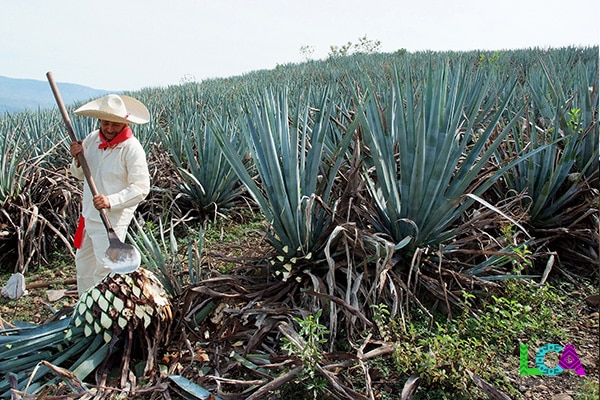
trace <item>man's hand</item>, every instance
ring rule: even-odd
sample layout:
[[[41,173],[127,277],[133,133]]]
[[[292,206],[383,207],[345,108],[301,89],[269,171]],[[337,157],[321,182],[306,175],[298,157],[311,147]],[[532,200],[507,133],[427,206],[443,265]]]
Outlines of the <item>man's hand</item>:
[[[76,165],[78,167],[80,167],[79,159],[78,158],[78,154],[83,152],[82,141],[79,141],[75,142],[71,142],[70,147],[70,152],[74,159],[75,159]]]
[[[77,158],[77,155],[83,151],[82,142],[83,141],[78,141],[76,142],[71,142],[70,145],[70,151],[71,155],[75,158]]]
[[[107,196],[100,194],[93,196],[93,202],[94,206],[97,210],[104,209],[102,208],[110,209],[110,203],[107,197]]]

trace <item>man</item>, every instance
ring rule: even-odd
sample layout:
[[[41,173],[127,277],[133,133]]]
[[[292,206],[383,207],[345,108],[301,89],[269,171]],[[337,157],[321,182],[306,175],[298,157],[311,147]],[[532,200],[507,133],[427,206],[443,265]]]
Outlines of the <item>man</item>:
[[[86,180],[83,191],[82,216],[75,236],[77,281],[79,295],[94,286],[111,271],[104,263],[105,252],[109,246],[106,229],[100,217],[99,209],[106,209],[110,222],[121,241],[125,240],[127,230],[138,204],[149,194],[150,180],[145,151],[128,125],[146,124],[150,118],[148,110],[141,102],[128,96],[111,94],[90,102],[75,110],[75,114],[99,119],[99,129],[92,132],[82,141],[70,143],[70,153],[75,158],[70,168],[71,174],[79,179],[84,179],[84,173],[77,160],[77,155],[83,151],[99,194],[93,196]]]

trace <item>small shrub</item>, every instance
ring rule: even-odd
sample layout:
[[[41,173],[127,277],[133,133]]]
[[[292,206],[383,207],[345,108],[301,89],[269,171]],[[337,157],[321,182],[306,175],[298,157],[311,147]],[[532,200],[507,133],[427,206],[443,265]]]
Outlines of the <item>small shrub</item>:
[[[300,338],[298,341],[285,337],[282,338],[283,344],[282,349],[288,352],[288,355],[292,355],[298,357],[302,362],[304,368],[299,375],[299,382],[295,384],[302,383],[301,396],[305,396],[309,393],[312,393],[312,398],[316,399],[322,394],[327,382],[324,377],[319,374],[317,368],[318,363],[321,361],[323,352],[322,345],[327,342],[327,336],[329,332],[325,326],[319,323],[322,312],[319,308],[315,315],[310,315],[305,319],[296,317],[295,320],[300,326],[299,334]],[[289,392],[285,398],[291,398]]]

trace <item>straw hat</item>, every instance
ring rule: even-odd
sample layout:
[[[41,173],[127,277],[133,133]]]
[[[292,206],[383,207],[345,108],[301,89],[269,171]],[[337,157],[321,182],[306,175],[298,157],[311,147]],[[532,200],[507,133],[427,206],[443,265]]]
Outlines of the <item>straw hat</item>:
[[[73,112],[78,115],[86,116],[103,120],[122,123],[135,124],[146,124],[150,119],[150,115],[148,109],[139,101],[131,97],[123,95],[110,94],[87,103]]]

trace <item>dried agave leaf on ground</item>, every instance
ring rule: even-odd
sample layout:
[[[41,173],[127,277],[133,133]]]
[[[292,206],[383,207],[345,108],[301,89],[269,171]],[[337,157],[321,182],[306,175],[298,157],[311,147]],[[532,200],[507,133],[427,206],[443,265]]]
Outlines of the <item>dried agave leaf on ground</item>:
[[[207,342],[188,342],[192,346],[202,346],[203,351],[210,355],[210,359],[195,359],[202,364],[189,363],[184,367],[187,372],[199,368],[203,372],[194,376],[193,382],[213,392],[232,397],[241,390],[248,399],[261,398],[269,393],[283,393],[287,390],[284,386],[292,380],[303,380],[309,373],[297,355],[289,353],[282,348],[282,335],[293,339],[299,349],[303,347],[305,331],[297,330],[297,319],[306,318],[320,307],[328,307],[333,303],[342,305],[340,314],[354,315],[343,300],[327,294],[308,290],[299,282],[272,281],[255,270],[253,276],[223,275],[201,281],[187,288],[183,296],[182,308],[178,308],[186,317],[181,319],[182,327],[174,330],[174,334],[180,333],[184,337],[173,337],[171,347],[197,336],[199,332],[210,332],[209,337],[196,338]],[[344,378],[344,369],[356,371],[356,366],[372,358],[391,354],[395,348],[387,343],[366,339],[362,348],[368,347],[369,351],[355,353],[351,351],[323,352],[316,374],[328,382],[328,389],[341,398],[366,398],[365,394],[356,392]],[[196,318],[195,313],[202,313],[209,301],[214,304],[203,318]],[[303,293],[299,298],[293,294]],[[311,285],[309,280],[303,285]],[[310,289],[320,289],[313,285]],[[186,372],[185,376],[190,379],[190,375]]]

